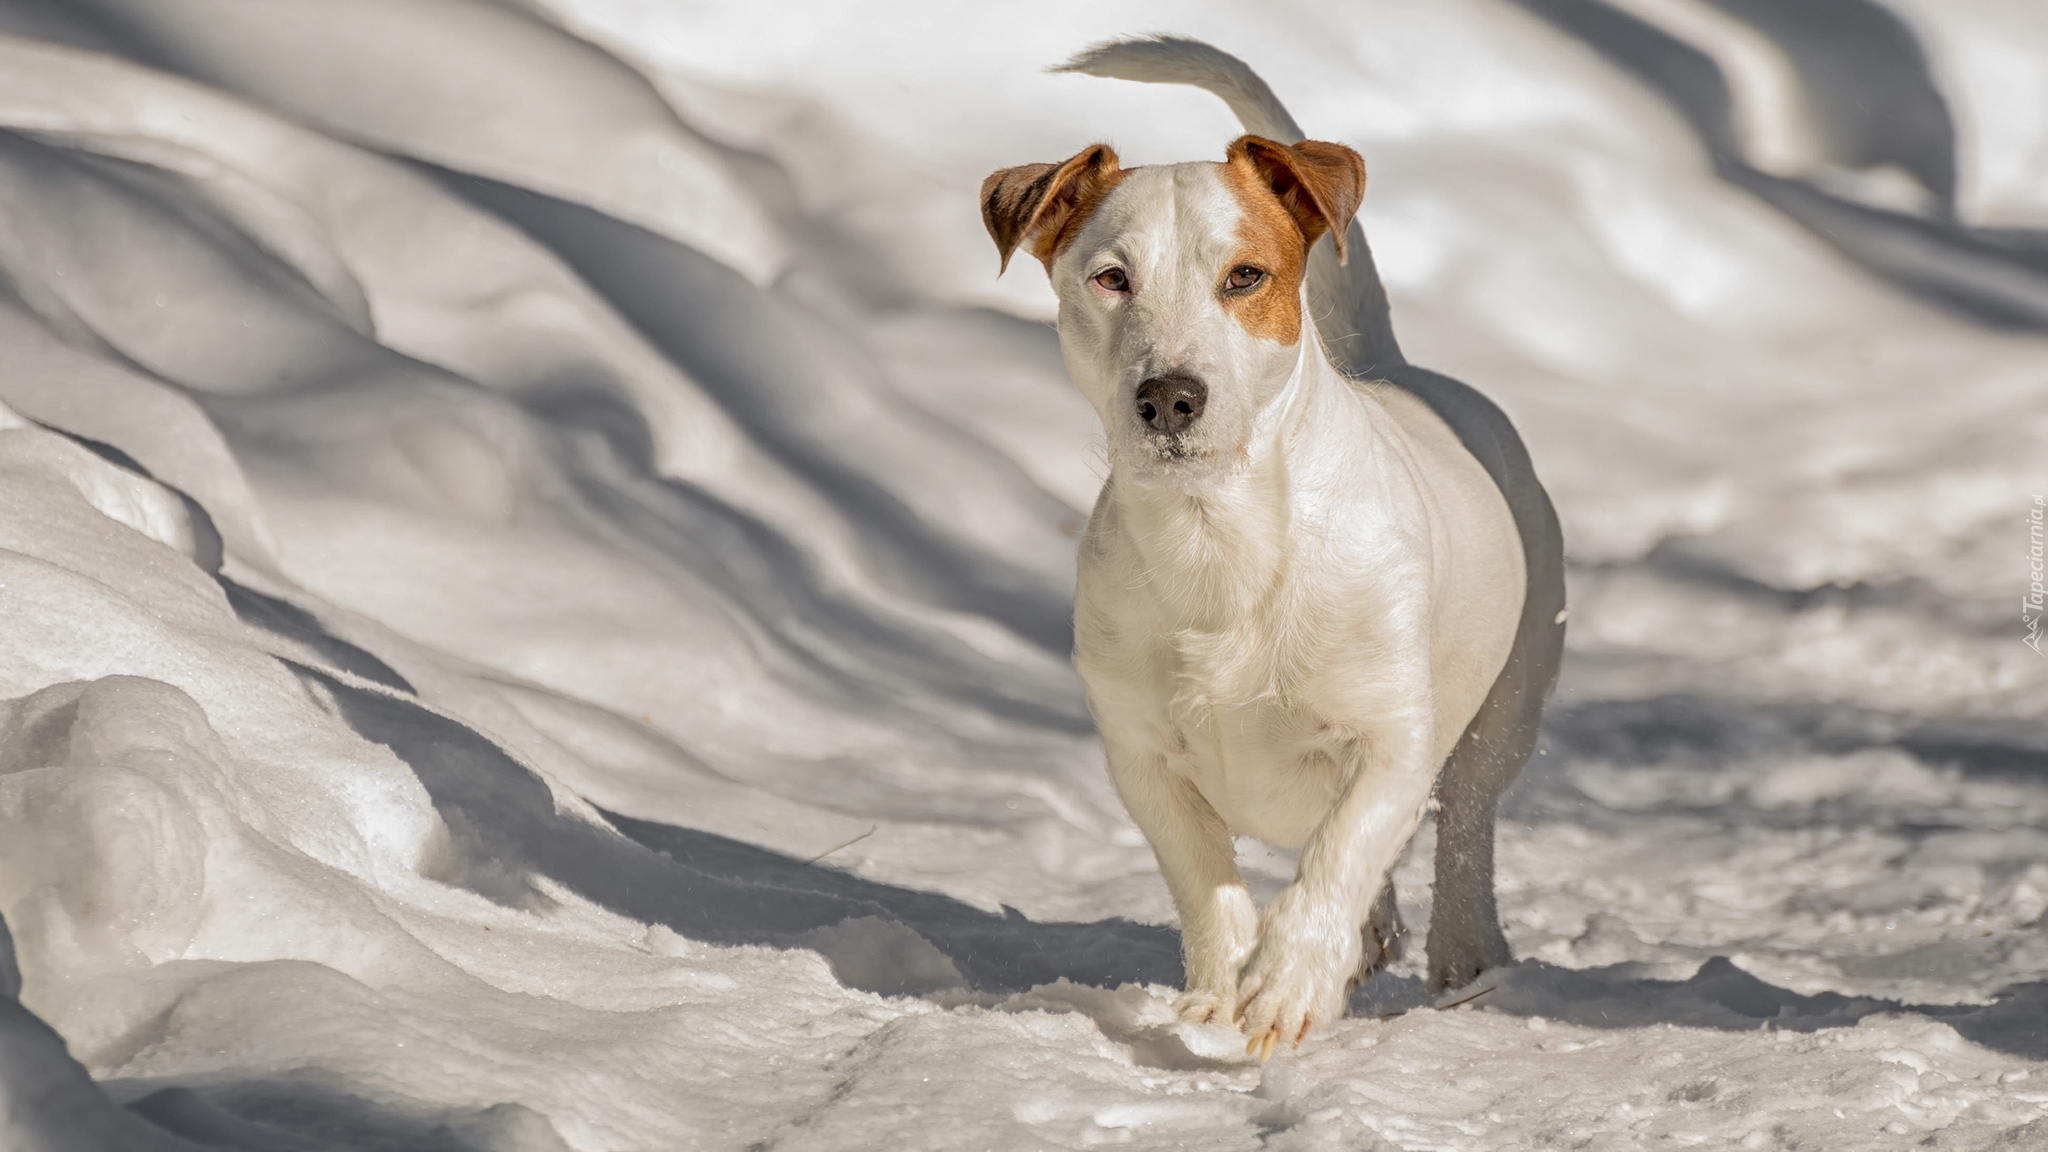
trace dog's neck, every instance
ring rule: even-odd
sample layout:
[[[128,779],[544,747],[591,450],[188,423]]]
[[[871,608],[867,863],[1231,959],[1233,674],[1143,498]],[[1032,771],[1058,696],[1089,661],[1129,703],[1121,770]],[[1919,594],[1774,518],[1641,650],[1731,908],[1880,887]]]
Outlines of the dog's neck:
[[[1114,467],[1105,493],[1158,586],[1179,603],[1166,605],[1190,627],[1214,629],[1254,611],[1285,590],[1305,517],[1312,519],[1331,475],[1319,447],[1330,439],[1307,434],[1312,426],[1332,420],[1346,422],[1357,407],[1354,386],[1328,362],[1312,330],[1303,330],[1302,351],[1286,384],[1260,412],[1240,458],[1224,469],[1197,477],[1142,476]]]

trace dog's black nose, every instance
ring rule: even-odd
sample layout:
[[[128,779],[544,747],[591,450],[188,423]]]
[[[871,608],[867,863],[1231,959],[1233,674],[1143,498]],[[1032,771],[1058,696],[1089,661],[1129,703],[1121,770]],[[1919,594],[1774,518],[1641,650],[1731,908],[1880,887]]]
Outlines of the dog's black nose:
[[[1201,381],[1191,376],[1174,374],[1151,378],[1142,382],[1136,393],[1136,412],[1141,421],[1153,431],[1176,435],[1185,431],[1203,413],[1208,389]]]

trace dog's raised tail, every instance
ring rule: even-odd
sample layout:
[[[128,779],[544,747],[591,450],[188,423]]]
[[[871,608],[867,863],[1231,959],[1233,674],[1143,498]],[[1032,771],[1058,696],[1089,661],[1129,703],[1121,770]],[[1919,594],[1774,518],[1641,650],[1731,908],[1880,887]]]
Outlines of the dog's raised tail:
[[[1268,85],[1245,62],[1202,41],[1166,35],[1155,35],[1141,38],[1107,42],[1090,47],[1049,71],[1071,72],[1150,83],[1176,83],[1200,88],[1221,98],[1236,115],[1246,132],[1292,145],[1304,139],[1303,133]]]

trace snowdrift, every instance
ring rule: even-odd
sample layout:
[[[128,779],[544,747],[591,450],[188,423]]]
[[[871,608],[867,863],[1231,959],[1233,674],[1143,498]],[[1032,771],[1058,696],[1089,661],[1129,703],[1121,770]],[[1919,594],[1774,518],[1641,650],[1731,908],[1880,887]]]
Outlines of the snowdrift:
[[[2048,855],[2048,661],[2024,643],[2030,519],[2048,485],[2047,24],[2025,3],[1654,4],[1555,0],[1286,8],[901,3],[888,13],[614,0],[0,0],[0,1045],[0,1145],[11,1149],[1334,1148],[2025,1146],[2048,1130]],[[1440,1009],[1422,1002],[1413,961],[1375,980],[1329,1039],[1260,1067],[1230,1032],[1171,1021],[1179,942],[1148,850],[1110,792],[1067,659],[1073,545],[1100,477],[1092,414],[1066,384],[1035,268],[997,279],[972,192],[986,171],[1112,138],[1134,163],[1218,155],[1233,128],[1208,96],[1038,71],[1091,41],[1157,26],[1212,40],[1260,68],[1312,133],[1360,146],[1372,170],[1364,217],[1408,358],[1482,387],[1515,417],[1560,508],[1572,557],[1571,655],[1545,740],[1501,827],[1502,904],[1521,964]],[[1427,922],[1426,833],[1397,878],[1411,923]],[[1292,861],[1247,842],[1245,866],[1271,892]]]

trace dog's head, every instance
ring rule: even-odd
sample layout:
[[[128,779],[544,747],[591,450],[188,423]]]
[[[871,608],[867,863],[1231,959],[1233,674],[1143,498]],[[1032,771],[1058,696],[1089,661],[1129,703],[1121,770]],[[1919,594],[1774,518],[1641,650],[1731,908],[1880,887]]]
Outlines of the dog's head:
[[[1044,263],[1060,301],[1059,333],[1070,374],[1103,419],[1113,467],[1193,479],[1225,469],[1243,456],[1259,413],[1281,392],[1298,363],[1305,332],[1303,284],[1309,250],[1328,231],[1343,259],[1343,235],[1362,198],[1366,171],[1358,153],[1342,145],[1309,140],[1292,146],[1249,135],[1232,142],[1222,164],[1202,162],[1124,169],[1108,145],[1094,145],[1062,163],[1026,165],[997,171],[983,183],[983,217],[1006,265],[1020,246]]]

